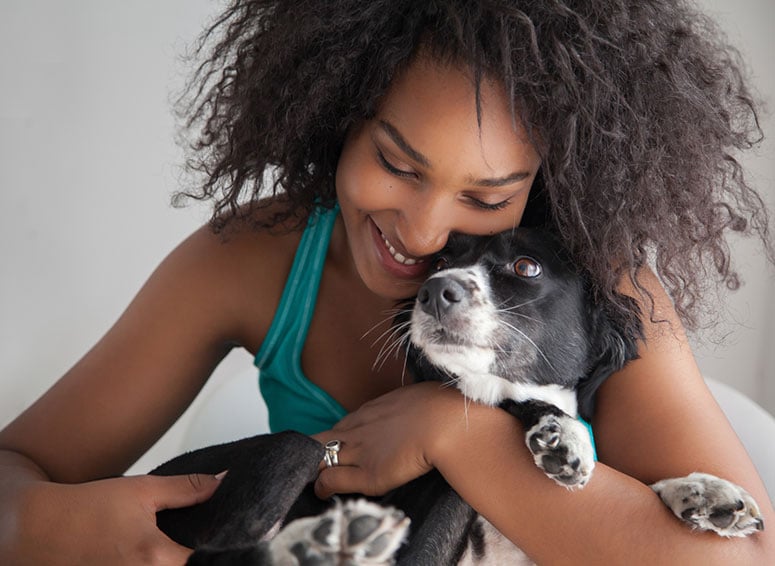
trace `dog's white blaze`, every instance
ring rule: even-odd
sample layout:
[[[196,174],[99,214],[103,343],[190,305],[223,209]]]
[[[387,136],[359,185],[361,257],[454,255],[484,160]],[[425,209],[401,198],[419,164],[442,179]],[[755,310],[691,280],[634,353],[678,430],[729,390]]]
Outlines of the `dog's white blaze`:
[[[507,399],[519,402],[534,400],[554,405],[573,417],[577,416],[577,400],[575,391],[563,387],[555,384],[543,385],[520,382],[512,382],[504,378],[490,374],[463,374],[457,383],[457,387],[461,390],[466,397],[481,403],[494,406]]]

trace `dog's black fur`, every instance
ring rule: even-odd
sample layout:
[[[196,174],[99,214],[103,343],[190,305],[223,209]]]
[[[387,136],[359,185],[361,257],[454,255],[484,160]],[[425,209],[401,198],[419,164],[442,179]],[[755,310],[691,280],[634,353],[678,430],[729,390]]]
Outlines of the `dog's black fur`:
[[[588,280],[576,269],[557,240],[544,230],[521,228],[490,237],[454,236],[435,260],[440,269],[422,287],[415,302],[396,321],[396,332],[405,332],[409,366],[415,379],[452,382],[471,398],[504,408],[519,419],[527,432],[526,441],[537,464],[556,482],[567,487],[584,487],[594,462],[583,463],[586,432],[564,442],[561,428],[576,424],[576,402],[567,403],[568,391],[578,398],[578,411],[587,421],[593,416],[595,392],[607,377],[637,355],[640,326],[595,301]],[[261,540],[273,536],[275,526],[322,513],[334,503],[316,499],[312,488],[325,448],[313,439],[293,431],[255,437],[188,453],[165,464],[150,473],[164,475],[229,471],[211,499],[194,507],[159,512],[158,526],[173,539],[196,550],[189,564],[273,564],[268,544]],[[482,552],[482,531],[475,512],[451,489],[438,472],[433,471],[377,499],[380,504],[401,509],[411,520],[411,533],[396,555],[399,564],[423,565],[456,564],[465,552]],[[305,546],[300,542],[289,550],[301,564],[323,563],[304,560]],[[460,360],[474,364],[460,369]],[[482,379],[489,387],[480,388]]]
[[[489,281],[492,305],[506,324],[495,330],[490,340],[505,342],[489,344],[497,354],[489,370],[493,378],[540,387],[557,386],[578,392],[580,413],[589,420],[593,412],[595,391],[608,376],[636,356],[638,334],[627,333],[625,321],[594,301],[587,280],[576,270],[557,241],[547,232],[531,229],[518,229],[490,237],[455,236],[435,260],[443,270],[431,278],[421,290],[414,310],[424,312],[428,320],[442,321],[453,306],[442,303],[460,303],[462,295],[478,292],[477,283],[454,280],[454,293],[445,287],[445,274],[476,265]],[[229,469],[221,485],[210,500],[191,508],[162,511],[158,515],[159,527],[173,539],[196,550],[190,564],[271,564],[266,544],[258,544],[280,520],[284,525],[299,517],[316,515],[332,504],[316,498],[311,488],[325,449],[317,442],[294,431],[254,437],[189,453],[158,467],[151,474],[166,475],[197,472],[214,474]],[[455,564],[470,543],[478,538],[474,512],[434,471],[378,499],[380,503],[401,509],[411,520],[411,534],[397,556],[399,564]],[[490,400],[515,414],[529,430],[543,416],[564,412],[545,400],[503,398]],[[435,364],[413,339],[408,346],[409,363],[416,380],[457,380],[460,376]],[[436,332],[434,340],[461,347],[472,329],[462,329],[458,332]],[[472,305],[461,304],[468,313]],[[406,309],[403,319],[413,316]]]
[[[436,259],[440,273],[432,276],[420,292],[415,310],[434,311],[443,299],[434,301],[434,297],[454,289],[460,278],[445,275],[454,269],[478,265],[486,270],[490,285],[489,298],[500,310],[496,316],[517,329],[493,337],[498,343],[495,373],[504,379],[543,386],[558,385],[577,392],[578,413],[588,422],[593,417],[595,392],[605,380],[628,361],[637,357],[637,341],[642,338],[640,322],[595,301],[588,279],[578,271],[557,239],[549,231],[536,229],[517,229],[486,238],[458,235],[452,238]],[[431,362],[415,343],[410,343],[408,362],[416,380],[450,381],[451,377],[448,372]],[[528,259],[541,271],[537,276],[529,277],[515,273],[515,263]],[[525,365],[526,350],[540,354]],[[413,313],[405,311],[398,318],[400,324]],[[467,304],[454,304],[455,309],[467,309]],[[463,329],[474,334],[477,329]],[[462,288],[461,295],[469,294]]]

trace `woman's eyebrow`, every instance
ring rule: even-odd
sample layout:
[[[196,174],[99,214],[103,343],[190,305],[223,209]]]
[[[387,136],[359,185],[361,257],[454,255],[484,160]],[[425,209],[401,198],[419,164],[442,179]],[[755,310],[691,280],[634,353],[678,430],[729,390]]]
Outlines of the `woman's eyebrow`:
[[[395,126],[384,120],[379,120],[378,123],[382,129],[400,149],[416,162],[428,168],[431,167],[429,159],[420,152],[411,146]],[[466,180],[471,185],[483,187],[501,187],[526,179],[532,174],[526,171],[519,171],[501,177],[476,179],[472,177]]]
[[[425,167],[430,167],[430,160],[421,153],[412,147],[395,127],[385,120],[379,120],[379,123],[384,132],[412,159]]]
[[[524,172],[516,172],[502,177],[496,178],[474,179],[470,179],[469,183],[476,186],[487,187],[502,187],[525,179],[529,177],[531,173],[523,171]]]

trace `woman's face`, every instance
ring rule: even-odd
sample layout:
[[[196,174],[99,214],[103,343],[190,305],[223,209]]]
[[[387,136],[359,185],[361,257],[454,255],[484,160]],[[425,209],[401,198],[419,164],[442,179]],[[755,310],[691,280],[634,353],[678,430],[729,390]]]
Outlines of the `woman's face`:
[[[442,248],[453,231],[471,234],[492,234],[518,225],[525,207],[530,188],[540,165],[540,157],[520,125],[514,126],[506,94],[500,84],[483,81],[481,85],[481,127],[477,121],[474,84],[471,74],[457,67],[440,65],[420,56],[408,69],[397,77],[384,97],[374,117],[350,132],[343,148],[336,175],[337,194],[355,267],[368,288],[381,297],[399,299],[414,295],[429,270],[428,257]]]

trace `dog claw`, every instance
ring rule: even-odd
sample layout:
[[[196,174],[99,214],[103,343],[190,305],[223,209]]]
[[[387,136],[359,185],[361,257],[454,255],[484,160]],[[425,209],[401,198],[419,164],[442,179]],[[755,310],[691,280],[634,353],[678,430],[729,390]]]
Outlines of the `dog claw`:
[[[545,449],[553,449],[557,447],[560,441],[560,428],[554,423],[551,422],[546,424],[533,434],[532,439],[537,445],[539,447]]]
[[[532,454],[536,465],[558,484],[570,489],[583,488],[589,480],[594,466],[594,456],[586,427],[578,421],[568,416],[547,415],[541,418],[538,423],[526,433],[526,443]]]
[[[764,529],[764,523],[757,505],[751,496],[739,486],[709,474],[695,473],[685,477],[668,479],[655,483],[651,487],[676,516],[695,529],[713,532],[724,537],[741,537],[748,536]]]

